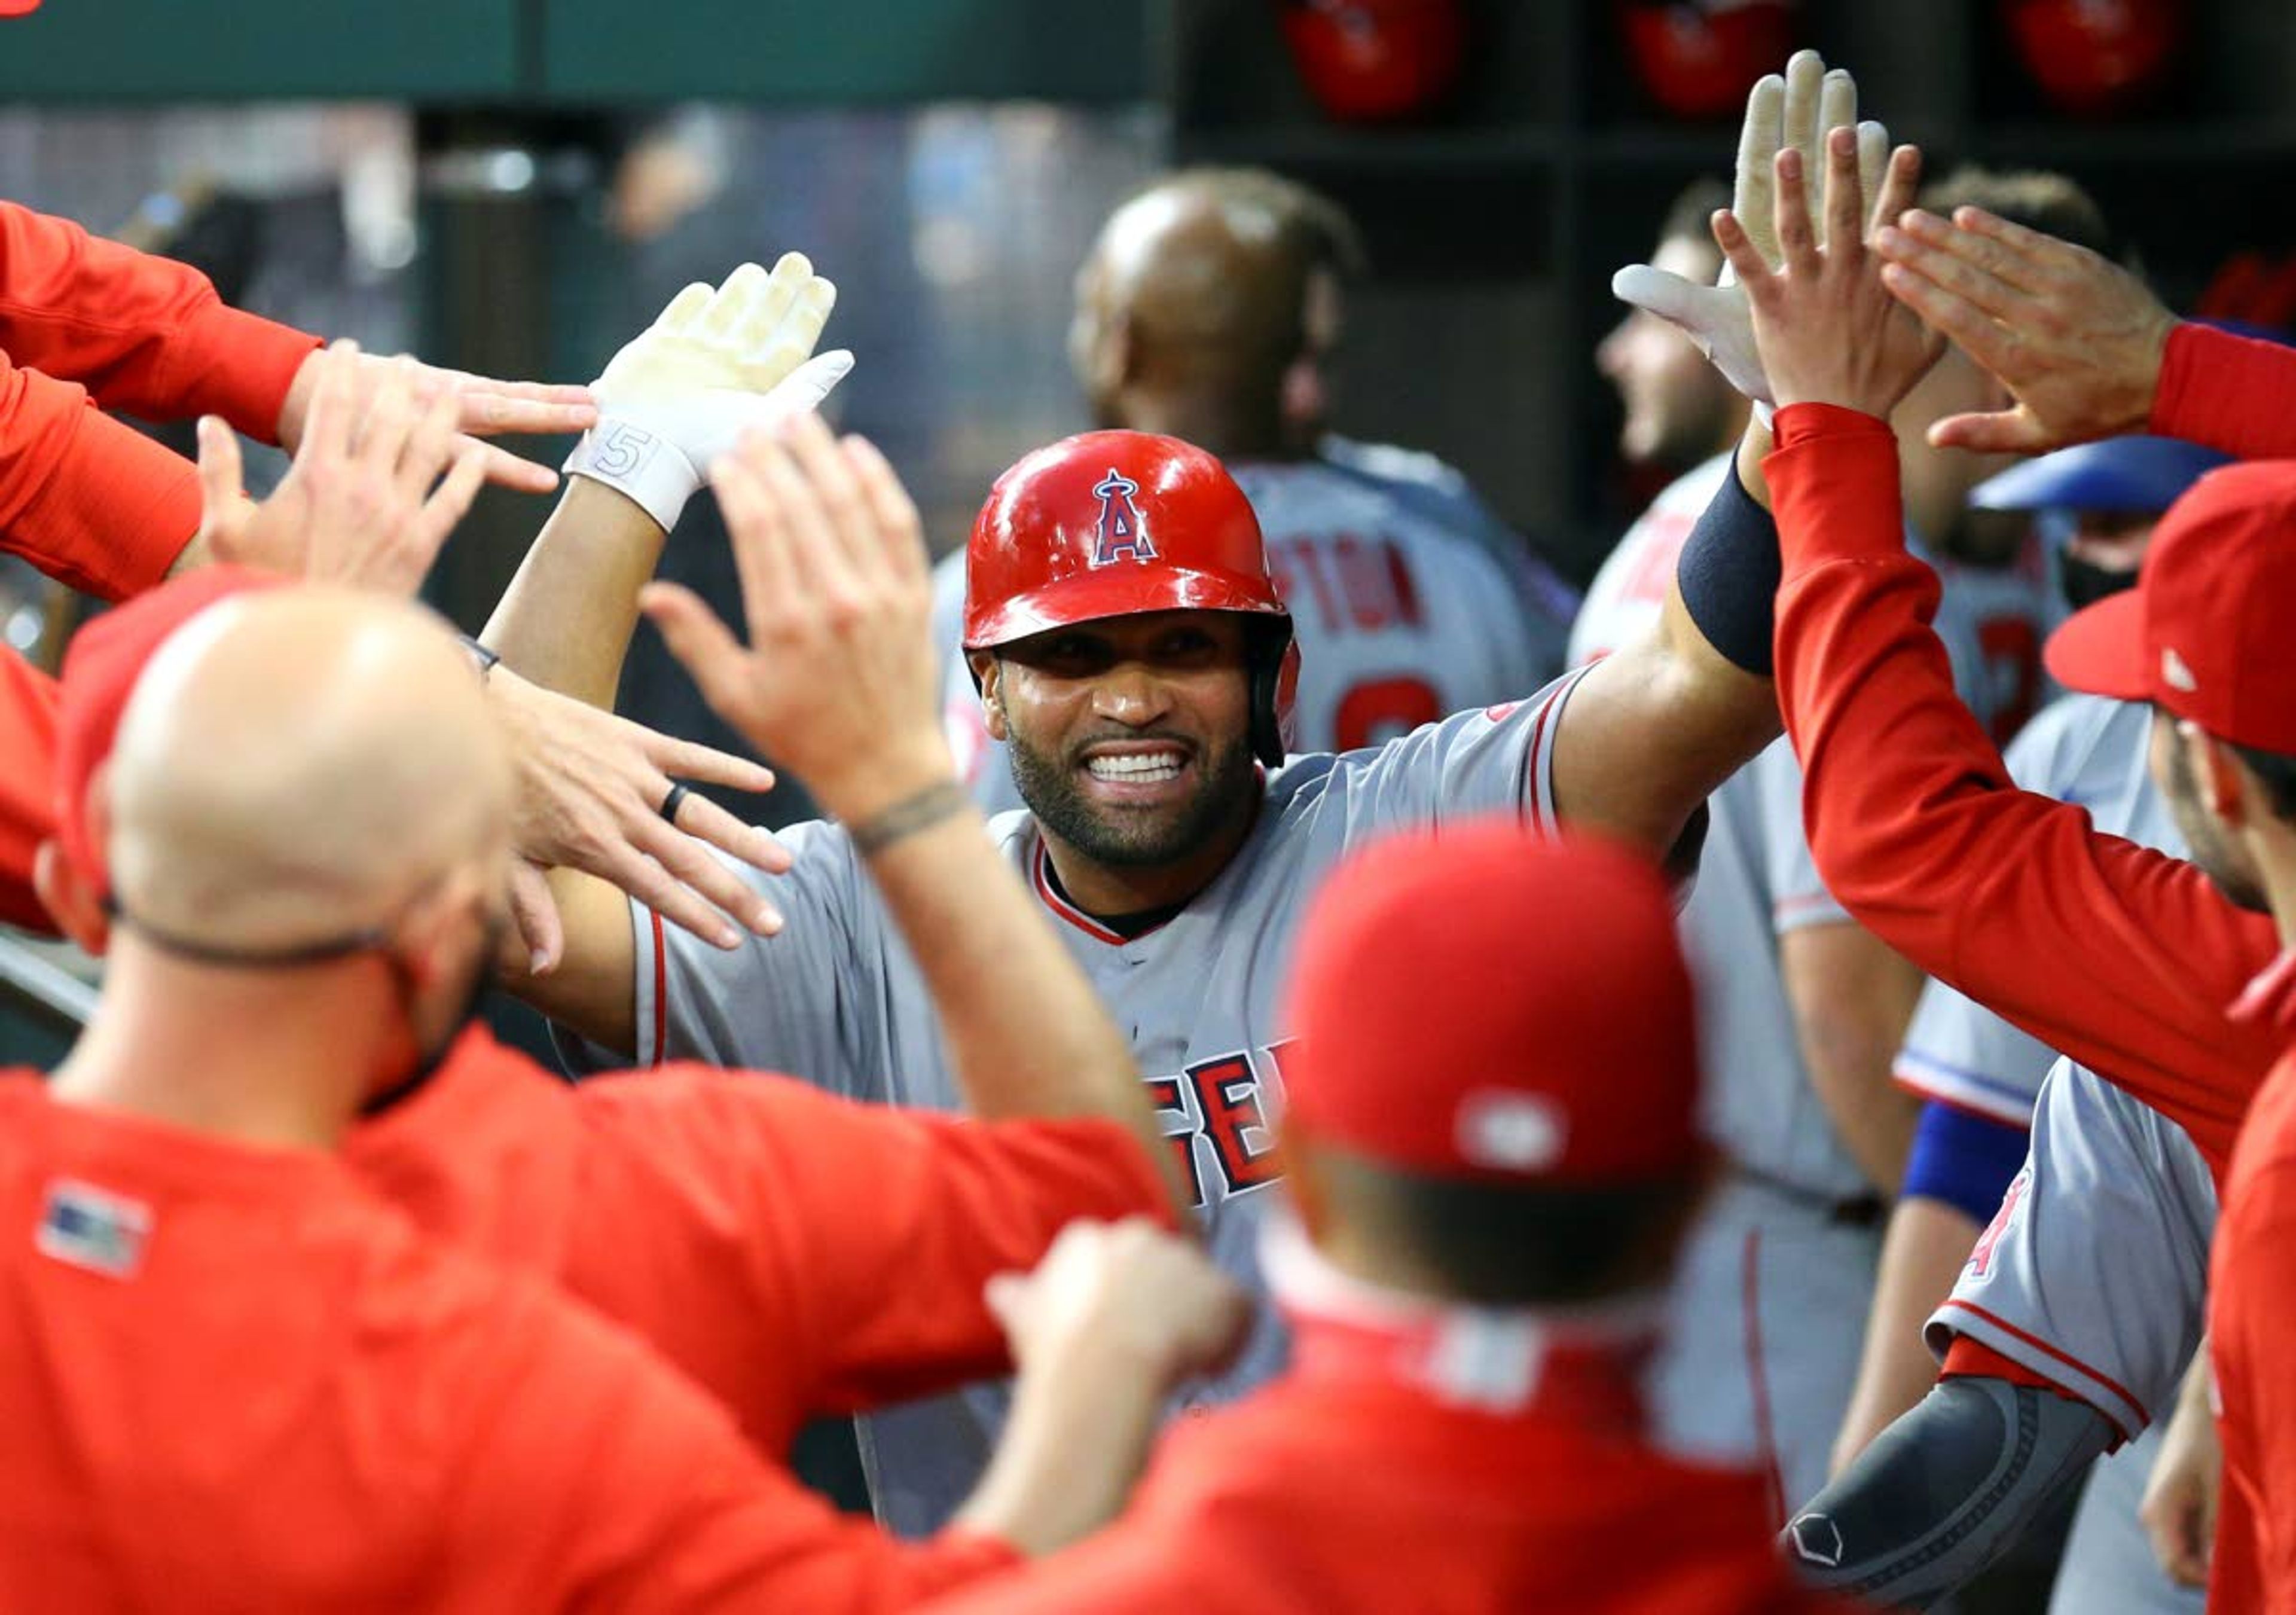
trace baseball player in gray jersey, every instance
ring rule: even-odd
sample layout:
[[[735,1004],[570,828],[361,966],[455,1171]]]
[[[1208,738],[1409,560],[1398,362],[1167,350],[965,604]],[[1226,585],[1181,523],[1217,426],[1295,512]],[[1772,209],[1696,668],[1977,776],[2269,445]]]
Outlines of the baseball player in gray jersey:
[[[1682,553],[1675,586],[1652,635],[1520,701],[1459,713],[1365,751],[1295,756],[1284,742],[1300,657],[1249,501],[1215,458],[1173,438],[1138,432],[1089,433],[1026,456],[993,488],[969,540],[964,636],[989,733],[1007,742],[1026,812],[999,817],[993,831],[1125,1028],[1193,1182],[1215,1252],[1247,1278],[1271,1160],[1267,1127],[1281,1101],[1285,1029],[1271,1003],[1300,908],[1332,858],[1388,831],[1510,810],[1537,827],[1593,830],[1660,857],[1692,848],[1705,797],[1778,732],[1769,657],[1775,533],[1759,503],[1759,428]],[[866,1090],[944,1103],[946,1053],[838,828],[794,832],[787,876],[757,882],[761,906],[786,907],[764,938],[686,948],[611,888],[554,873],[567,940],[563,965],[519,989],[570,1030],[619,1055],[784,1050],[803,1068]],[[586,498],[578,521],[569,494],[488,627],[488,641],[520,671],[592,701],[606,701],[665,533],[638,505]],[[883,1513],[905,1530],[936,1522],[980,1459],[991,1398],[876,1424],[865,1445]],[[824,428],[809,418],[786,429],[779,452],[824,480],[824,500],[851,499]],[[677,399],[701,405],[726,384],[700,378],[718,328],[706,319],[684,336]],[[1873,214],[1889,217],[1914,191],[1911,165],[1895,165]],[[1281,1349],[1267,1338],[1215,1394],[1240,1389]],[[881,818],[929,784],[898,777],[885,782]],[[681,431],[679,409],[661,408],[656,436]]]
[[[1857,1390],[1838,1447],[1837,1469],[1849,1465],[1876,1434],[1916,1404],[1936,1378],[1923,1325],[1944,1299],[2024,1158],[2038,1082],[2055,1053],[1948,987],[1930,986],[1895,1065],[1898,1080],[1926,1104],[1886,1249]],[[2130,584],[2158,513],[2223,456],[2169,439],[2130,438],[2087,444],[2024,463],[1980,487],[1973,500],[1986,509],[2036,512],[2059,542],[2058,569],[2067,599],[2077,607]],[[2144,714],[2116,703],[2077,696],[2047,706],[2005,751],[2011,773],[2029,788],[2086,805],[2099,825],[2172,850],[2181,845],[2145,769]],[[2150,1433],[2096,1471],[2066,1550],[2058,1597],[2063,1609],[2176,1610],[2190,1601],[2165,1579],[2144,1550],[2133,1504],[2157,1440]],[[2143,1574],[2112,1572],[2122,1563],[2149,1566]]]
[[[1351,226],[1332,204],[1291,181],[1254,170],[1187,170],[1160,181],[1112,214],[1080,275],[1070,349],[1100,425],[1168,432],[1221,455],[1251,502],[1302,652],[1295,737],[1301,750],[1345,751],[1385,740],[1449,712],[1515,698],[1559,675],[1575,595],[1476,499],[1458,473],[1432,457],[1322,435],[1327,351],[1337,340],[1338,266],[1354,255]],[[961,642],[964,556],[953,553],[935,569],[935,628],[947,656],[943,715],[951,742],[977,800],[991,812],[1021,806],[1001,744],[988,734]]]
[[[1800,773],[1789,746],[1778,742],[1717,792],[1698,881],[1684,915],[1685,943],[1704,982],[1704,1127],[1729,1168],[1690,1236],[1677,1272],[1666,1344],[1652,1365],[1652,1412],[1660,1436],[1683,1452],[1766,1468],[1774,1481],[1778,1518],[1822,1483],[1857,1370],[1858,1321],[1870,1303],[1886,1190],[1896,1182],[1911,1134],[1912,1109],[1890,1086],[1888,1063],[1921,979],[1835,906],[1813,867],[1800,824]],[[1634,527],[1600,571],[1572,636],[1573,658],[1596,658],[1645,629],[1699,506],[1729,471],[1726,455],[1677,479]],[[1948,632],[1957,674],[1976,668],[1973,639]],[[1949,597],[1939,615],[1948,628],[1964,621]]]
[[[1927,1052],[1905,1070],[1933,1099],[1989,1117],[2013,1112],[2026,1073],[2043,1070],[2026,1158],[1923,1334],[1947,1374],[1938,1390],[1880,1436],[1794,1520],[1789,1540],[1814,1578],[1918,1608],[1975,1575],[2106,1450],[2083,1498],[2051,1607],[2068,1615],[2196,1611],[2201,1595],[2169,1581],[2148,1546],[2136,1508],[2159,1446],[2150,1426],[2168,1407],[2199,1337],[2216,1199],[2205,1162],[2177,1126],[1948,989],[1932,984],[1907,1045]],[[2045,708],[2009,753],[2029,787],[2087,805],[2098,826],[2182,856],[2183,844],[2144,766],[2151,717],[2144,707],[2074,695]],[[1956,1167],[1916,1153],[1906,1193],[1952,1195]],[[1925,1129],[1922,1148],[1982,1152],[1962,1131]],[[1930,1466],[1930,1479],[1907,1489],[1910,1464]]]
[[[1658,1434],[1681,1451],[1765,1470],[1776,1519],[1822,1481],[1857,1366],[1857,1321],[1869,1301],[1885,1191],[1898,1182],[1915,1111],[1889,1082],[1889,1066],[1921,978],[1841,913],[1817,879],[1800,826],[1799,767],[1782,742],[1718,791],[1699,881],[1684,915],[1686,945],[1706,983],[1704,1127],[1727,1168],[1692,1233],[1676,1272],[1665,1347],[1652,1366],[1651,1406]],[[1711,433],[1744,415],[1743,401],[1677,326],[1638,307],[1603,340],[1597,361],[1626,406],[1621,452],[1652,464],[1712,453],[1662,491],[1603,564],[1571,635],[1571,660],[1583,663],[1636,639],[1655,619],[1693,524],[1729,474],[1730,458]],[[1713,282],[1722,261],[1704,227],[1718,188],[1693,186],[1671,209],[1652,260],[1658,272],[1699,283]],[[1959,590],[1948,589],[1939,619],[1966,695],[1986,692],[1977,640]],[[1797,121],[1817,114],[1823,65],[1808,53],[1791,63],[1782,90]]]

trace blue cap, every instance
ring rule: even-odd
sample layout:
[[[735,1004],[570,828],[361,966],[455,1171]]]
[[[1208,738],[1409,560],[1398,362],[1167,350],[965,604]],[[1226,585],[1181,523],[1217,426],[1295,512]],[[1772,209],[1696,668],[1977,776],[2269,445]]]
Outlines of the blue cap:
[[[2164,512],[2185,489],[2209,471],[2230,463],[2230,456],[2177,439],[2150,436],[2126,436],[2075,446],[2021,463],[1981,483],[1970,496],[1978,508],[2007,511],[2057,510],[2149,513]]]

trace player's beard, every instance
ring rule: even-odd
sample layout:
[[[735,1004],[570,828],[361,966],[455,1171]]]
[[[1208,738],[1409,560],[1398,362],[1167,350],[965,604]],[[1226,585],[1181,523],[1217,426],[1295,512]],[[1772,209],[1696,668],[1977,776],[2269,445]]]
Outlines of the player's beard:
[[[1030,745],[1015,732],[1008,737],[1008,758],[1017,791],[1045,830],[1094,863],[1108,868],[1148,868],[1180,861],[1200,851],[1233,816],[1246,811],[1257,786],[1249,740],[1241,736],[1217,750],[1201,749],[1196,752],[1197,784],[1193,794],[1177,805],[1154,813],[1140,811],[1111,813],[1095,807],[1075,783],[1083,748],[1070,760],[1058,759]]]

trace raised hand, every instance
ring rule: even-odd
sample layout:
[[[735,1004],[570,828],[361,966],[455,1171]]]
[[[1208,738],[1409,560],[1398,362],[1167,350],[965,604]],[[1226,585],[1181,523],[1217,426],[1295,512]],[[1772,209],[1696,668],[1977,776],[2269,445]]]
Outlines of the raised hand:
[[[547,492],[557,485],[555,471],[478,439],[494,435],[565,433],[587,430],[598,418],[594,401],[586,387],[496,380],[424,364],[406,356],[393,358],[362,354],[351,377],[354,401],[363,405],[390,380],[407,387],[418,409],[446,398],[453,430],[461,434],[459,447],[475,454],[485,480],[518,491]],[[294,455],[304,442],[322,373],[320,367],[324,354],[342,348],[340,343],[312,355],[298,371],[284,398],[277,428],[279,444]]]
[[[1862,182],[1870,195],[1878,184],[1888,147],[1887,131],[1879,122],[1857,123],[1857,86],[1846,70],[1827,70],[1818,53],[1802,50],[1790,60],[1784,76],[1767,75],[1751,90],[1737,154],[1732,211],[1748,225],[1749,236],[1766,264],[1776,265],[1780,255],[1774,225],[1776,156],[1789,148],[1800,153],[1804,163],[1806,207],[1820,217],[1816,192],[1823,143],[1835,127],[1856,127]],[[1681,328],[1736,390],[1760,404],[1775,403],[1759,359],[1745,295],[1726,264],[1718,284],[1707,286],[1646,264],[1620,269],[1612,282],[1613,295]]]
[[[1867,250],[1867,229],[1905,209],[1919,182],[1919,152],[1902,146],[1891,155],[1879,200],[1868,215],[1858,175],[1858,140],[1852,130],[1836,129],[1827,137],[1824,210],[1828,224],[1823,248],[1809,212],[1800,153],[1789,148],[1777,153],[1774,218],[1782,261],[1775,267],[1766,262],[1734,211],[1724,209],[1713,220],[1714,238],[1746,290],[1762,362],[1778,406],[1823,401],[1885,417],[1942,352],[1942,340],[1894,299],[1882,283],[1880,262]]]
[[[841,349],[809,358],[836,299],[833,283],[816,275],[803,254],[785,253],[770,275],[755,264],[743,264],[717,289],[698,283],[683,289],[649,328],[619,351],[593,386],[603,416],[567,463],[568,471],[611,485],[642,506],[667,532],[718,459],[732,451],[743,431],[815,409],[851,368],[852,355]]]
[[[317,354],[303,369],[311,377],[305,425],[289,472],[267,500],[251,504],[242,492],[242,461],[235,436],[218,417],[203,417],[198,426],[204,518],[197,543],[214,559],[321,581],[410,595],[419,587],[445,539],[468,509],[484,473],[482,450],[456,433],[459,405],[452,394],[423,388],[418,365],[408,360],[386,361],[379,372],[354,343],[343,340]]]
[[[1950,222],[1925,211],[1912,211],[1877,234],[1873,249],[1887,261],[1883,282],[1893,294],[2001,381],[2017,401],[2012,410],[1950,415],[1929,428],[1931,444],[1986,452],[2038,454],[2086,440],[2144,430],[2156,392],[2163,354],[2176,318],[2135,275],[2087,249],[2043,234],[1973,207],[1958,209]]]
[[[791,855],[767,830],[749,825],[701,794],[679,792],[669,817],[660,811],[677,782],[706,783],[751,791],[769,791],[775,782],[770,769],[700,744],[663,736],[637,724],[534,685],[498,664],[486,676],[519,777],[512,844],[531,865],[571,867],[601,877],[701,939],[726,949],[738,946],[745,930],[766,936],[780,930],[783,916],[709,850],[713,848],[768,873],[786,873]],[[540,880],[523,875],[513,886],[513,910],[538,974],[555,965],[560,947],[555,915]]]
[[[746,650],[700,597],[675,584],[649,585],[640,602],[715,711],[754,744],[794,769],[832,814],[851,824],[955,776],[939,714],[939,661],[930,637],[931,584],[918,513],[889,464],[862,439],[838,439],[811,414],[745,438],[738,452],[719,460],[712,479],[731,535],[750,634]]]

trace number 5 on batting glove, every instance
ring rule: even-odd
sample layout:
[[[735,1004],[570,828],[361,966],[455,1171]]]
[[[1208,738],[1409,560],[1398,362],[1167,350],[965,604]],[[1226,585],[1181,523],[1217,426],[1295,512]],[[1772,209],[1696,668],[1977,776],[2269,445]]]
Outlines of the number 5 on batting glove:
[[[852,367],[853,355],[841,349],[809,357],[835,301],[835,288],[800,253],[784,254],[770,275],[755,264],[742,264],[717,290],[698,283],[679,292],[652,325],[621,348],[592,387],[602,417],[578,446],[564,470],[612,487],[637,504],[667,532],[720,456],[731,450],[744,430],[816,408]]]

